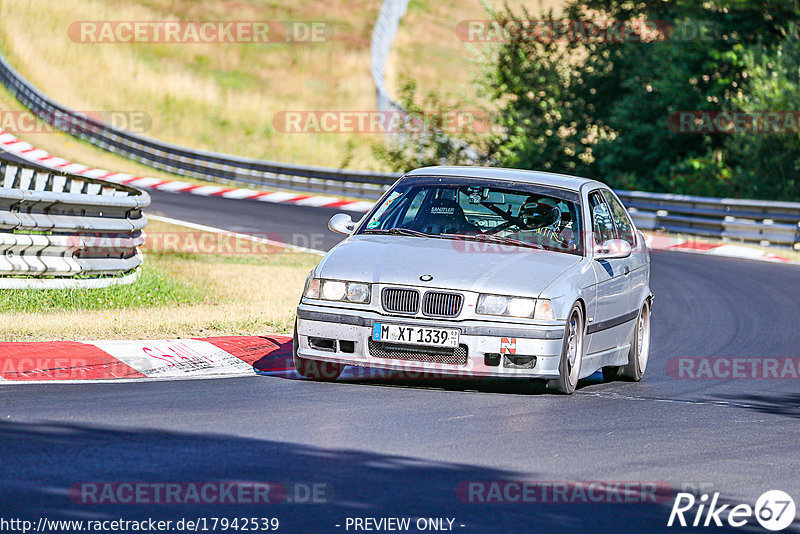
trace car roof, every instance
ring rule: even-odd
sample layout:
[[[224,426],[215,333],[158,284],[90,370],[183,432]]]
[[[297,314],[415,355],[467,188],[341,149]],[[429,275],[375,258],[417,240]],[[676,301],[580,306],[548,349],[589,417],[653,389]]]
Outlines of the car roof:
[[[511,181],[555,187],[578,192],[583,185],[590,184],[607,187],[604,183],[594,180],[562,174],[537,171],[492,167],[470,166],[433,166],[412,170],[404,176],[442,176],[482,178]]]

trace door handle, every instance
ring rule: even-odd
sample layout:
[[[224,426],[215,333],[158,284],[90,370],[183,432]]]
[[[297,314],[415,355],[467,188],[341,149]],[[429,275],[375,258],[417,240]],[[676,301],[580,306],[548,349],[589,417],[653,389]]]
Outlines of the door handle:
[[[630,274],[630,267],[626,265],[623,269],[623,273],[626,277],[627,276]]]

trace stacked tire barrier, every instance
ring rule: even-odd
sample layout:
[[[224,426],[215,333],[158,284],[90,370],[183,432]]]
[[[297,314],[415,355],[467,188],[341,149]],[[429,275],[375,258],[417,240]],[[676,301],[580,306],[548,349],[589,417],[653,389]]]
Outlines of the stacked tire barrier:
[[[148,221],[141,210],[150,204],[149,194],[137,189],[100,180],[56,172],[0,156],[0,285],[1,289],[104,287],[116,284],[133,282],[138,276],[143,254],[137,249],[144,241],[143,229]]]

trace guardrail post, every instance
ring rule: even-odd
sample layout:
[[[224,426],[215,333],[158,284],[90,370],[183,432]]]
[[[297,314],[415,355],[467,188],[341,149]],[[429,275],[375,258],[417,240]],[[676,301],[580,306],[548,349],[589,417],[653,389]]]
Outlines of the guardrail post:
[[[800,251],[800,222],[798,222],[797,225],[797,229],[795,235],[795,242],[793,245],[794,250]]]

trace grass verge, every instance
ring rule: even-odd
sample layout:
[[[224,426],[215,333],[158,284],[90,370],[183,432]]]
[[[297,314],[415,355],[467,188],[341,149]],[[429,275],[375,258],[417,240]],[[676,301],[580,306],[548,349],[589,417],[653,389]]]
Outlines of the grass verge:
[[[140,280],[131,285],[99,290],[56,291],[28,290],[3,295],[0,299],[0,341],[88,340],[95,339],[149,339],[202,337],[222,335],[257,335],[276,332],[290,333],[294,320],[295,310],[307,272],[320,260],[318,256],[288,251],[281,248],[254,248],[252,243],[232,240],[231,247],[241,253],[219,254],[209,251],[198,251],[194,244],[204,241],[206,233],[156,221],[148,224],[147,233],[152,236],[177,236],[177,246],[158,250],[145,248],[145,267]],[[220,236],[212,235],[215,242]]]
[[[146,263],[143,267],[139,278],[131,284],[119,285],[94,289],[9,289],[0,292],[0,310],[7,312],[35,312],[97,310],[152,307],[156,306],[189,304],[202,301],[205,296],[202,289],[182,283],[163,273],[153,263]]]

